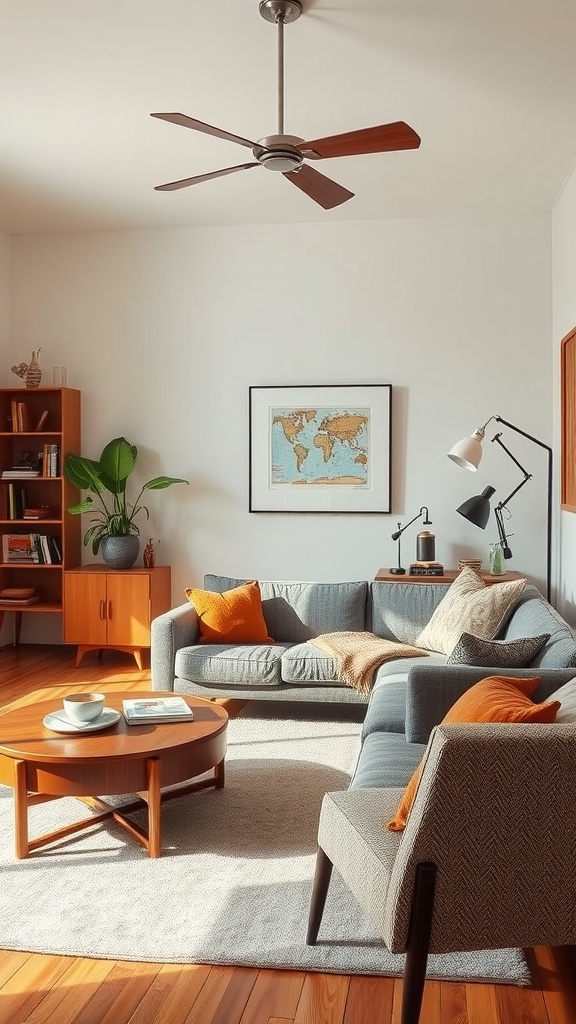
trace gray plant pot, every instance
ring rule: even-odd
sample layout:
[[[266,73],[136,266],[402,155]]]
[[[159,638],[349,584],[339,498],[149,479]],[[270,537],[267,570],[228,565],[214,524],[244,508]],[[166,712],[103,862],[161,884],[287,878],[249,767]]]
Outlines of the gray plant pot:
[[[132,567],[138,556],[140,545],[140,536],[132,535],[115,537],[106,537],[102,540],[100,548],[104,562],[111,568],[116,569],[126,569]]]

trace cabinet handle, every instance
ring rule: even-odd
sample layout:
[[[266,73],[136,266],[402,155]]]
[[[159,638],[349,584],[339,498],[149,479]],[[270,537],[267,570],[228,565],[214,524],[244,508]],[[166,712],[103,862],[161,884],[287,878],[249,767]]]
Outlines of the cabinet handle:
[[[110,599],[108,602],[108,619],[112,620],[112,604]]]
[[[104,619],[105,617],[105,604],[104,600],[100,600],[100,619]]]

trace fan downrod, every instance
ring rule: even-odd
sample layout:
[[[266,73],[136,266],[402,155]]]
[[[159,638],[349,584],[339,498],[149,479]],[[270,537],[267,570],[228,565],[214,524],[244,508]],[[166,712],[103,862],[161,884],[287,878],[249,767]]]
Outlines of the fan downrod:
[[[260,15],[267,21],[276,25],[280,20],[284,24],[288,24],[292,23],[298,19],[302,13],[302,5],[301,0],[260,0],[259,9]]]

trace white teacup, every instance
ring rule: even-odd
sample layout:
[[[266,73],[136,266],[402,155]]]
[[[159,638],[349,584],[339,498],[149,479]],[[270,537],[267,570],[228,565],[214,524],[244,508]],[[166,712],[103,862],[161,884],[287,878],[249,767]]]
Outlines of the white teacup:
[[[85,692],[83,693],[76,693],[67,695],[63,700],[64,709],[68,718],[73,722],[80,724],[87,723],[97,718],[102,712],[105,700],[105,695],[101,693],[95,693]]]

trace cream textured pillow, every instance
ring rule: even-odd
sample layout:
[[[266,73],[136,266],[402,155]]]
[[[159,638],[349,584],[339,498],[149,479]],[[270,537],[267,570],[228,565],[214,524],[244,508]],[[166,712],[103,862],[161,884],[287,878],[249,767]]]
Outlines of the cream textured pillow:
[[[526,585],[525,579],[487,585],[473,569],[464,567],[451,585],[426,626],[415,642],[418,647],[450,655],[464,631],[487,641],[495,637],[520,597]]]
[[[546,699],[560,701],[561,705],[556,717],[557,722],[563,724],[576,722],[576,678],[573,678],[564,684]]]

